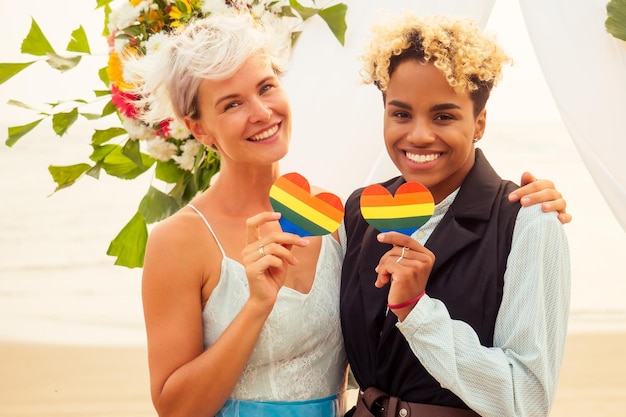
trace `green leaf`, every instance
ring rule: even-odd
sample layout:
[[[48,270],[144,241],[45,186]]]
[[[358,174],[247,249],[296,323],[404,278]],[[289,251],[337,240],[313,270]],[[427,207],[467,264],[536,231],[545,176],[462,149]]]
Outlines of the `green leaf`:
[[[116,113],[117,109],[113,103],[111,102],[113,101],[109,101],[104,107],[102,111],[102,117],[104,117],[110,114]]]
[[[187,203],[189,200],[189,198],[185,196],[191,194],[197,194],[194,192],[190,192],[188,189],[190,184],[193,185],[192,176],[190,172],[182,170],[182,174],[177,182],[168,194],[178,202],[181,206]]]
[[[606,5],[607,14],[607,18],[605,22],[605,26],[608,33],[620,40],[626,41],[626,0],[612,0]]]
[[[105,130],[100,130],[96,129],[92,137],[92,144],[101,145],[113,138],[126,134],[126,130],[122,128],[117,127],[113,127]]]
[[[100,163],[98,163],[95,165],[87,171],[86,170],[86,175],[88,175],[96,179],[99,179],[100,174],[101,170],[102,167]]]
[[[92,167],[86,163],[77,164],[68,166],[49,166],[48,170],[57,184],[55,191],[65,188],[74,184],[79,177],[84,173]]]
[[[94,151],[89,158],[95,162],[99,162],[108,175],[114,176],[123,179],[133,179],[140,175],[150,168],[154,163],[154,159],[144,154],[141,154],[141,165],[139,165],[124,155],[122,146],[109,144],[101,146],[93,145]]]
[[[21,47],[21,52],[27,54],[38,56],[44,56],[51,53],[54,54],[55,52],[47,39],[42,32],[39,26],[33,18],[32,20],[31,27],[27,37],[23,41]]]
[[[143,198],[139,206],[139,211],[143,216],[146,222],[149,224],[157,222],[166,218],[178,211],[181,207],[175,199],[155,188],[151,186],[147,194]]]
[[[18,140],[37,126],[43,119],[40,119],[25,125],[10,127],[8,128],[8,132],[9,136],[5,143],[8,147],[12,147]]]
[[[291,45],[294,46],[295,46],[299,38],[302,33],[301,31],[292,31],[291,34]]]
[[[87,113],[82,113],[82,112],[79,114],[88,120],[92,121],[93,120],[97,120],[102,118],[101,114]]]
[[[46,61],[51,67],[60,71],[63,72],[67,71],[77,66],[82,58],[81,56],[67,57],[63,57],[54,53],[47,53],[48,58]]]
[[[31,106],[20,101],[15,100],[11,99],[6,103],[13,106],[20,107],[30,110],[37,111],[37,109]]]
[[[196,159],[196,163],[194,169],[194,175],[195,185],[198,191],[205,191],[210,185],[212,177],[220,171],[220,161],[219,154],[212,150],[207,149],[206,154],[199,153]]]
[[[102,97],[107,95],[111,95],[111,91],[109,90],[94,90],[94,93],[96,97]]]
[[[53,115],[52,124],[53,122],[53,129],[58,136],[64,135],[71,126],[77,120],[78,116],[78,112],[77,108],[73,108],[71,111],[67,112],[57,113]]]
[[[32,62],[20,63],[0,63],[0,85],[2,84],[32,64],[37,61],[30,61]]]
[[[110,3],[114,0],[98,0],[96,9],[103,7],[104,7],[104,22],[102,34],[105,38],[109,36],[110,35],[109,24],[110,17],[111,12]]]
[[[289,6],[285,5],[281,7],[281,12],[279,13],[283,16],[293,17],[297,17],[298,16],[293,13],[293,9]],[[274,5],[272,4],[268,5],[270,6]]]
[[[123,148],[122,152],[125,156],[133,161],[138,166],[142,167],[143,163],[141,156],[140,147],[139,141],[135,140],[129,138],[126,142]]]
[[[159,161],[157,163],[155,173],[156,178],[167,183],[173,184],[178,182],[180,178],[184,175],[185,171],[180,168],[173,160],[168,160],[167,162]]]
[[[67,51],[91,54],[90,48],[87,37],[83,28],[82,25],[80,27],[72,32],[71,39],[66,49]]]
[[[290,0],[289,3],[292,9],[296,10],[298,14],[302,17],[303,20],[306,20],[319,12],[319,9],[306,7],[301,5],[297,0]]]
[[[110,83],[110,80],[107,72],[107,68],[106,66],[102,68],[98,71],[99,79],[108,87]]]
[[[125,266],[130,268],[143,267],[144,258],[148,235],[147,225],[141,214],[138,211],[133,217],[122,229],[110,244],[106,254],[117,257],[115,265]]]
[[[345,42],[345,33],[347,29],[346,19],[347,5],[340,3],[320,11],[319,15],[327,24],[339,42],[343,46]]]

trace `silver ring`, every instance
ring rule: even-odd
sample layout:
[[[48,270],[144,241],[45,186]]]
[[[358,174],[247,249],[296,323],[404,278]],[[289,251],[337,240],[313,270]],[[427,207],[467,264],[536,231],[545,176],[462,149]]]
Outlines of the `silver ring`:
[[[264,248],[263,244],[260,244],[259,247],[259,253],[261,258],[265,256]]]
[[[406,251],[411,249],[407,247],[403,247],[402,250],[400,257],[396,260],[396,263],[398,263],[404,258],[405,252]]]

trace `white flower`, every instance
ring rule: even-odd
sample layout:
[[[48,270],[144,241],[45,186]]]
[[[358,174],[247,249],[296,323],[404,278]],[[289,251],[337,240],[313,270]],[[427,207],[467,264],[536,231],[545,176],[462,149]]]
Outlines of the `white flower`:
[[[160,49],[163,44],[163,42],[167,39],[167,35],[162,32],[159,32],[154,34],[149,38],[145,44],[146,50],[146,55],[156,53]]]
[[[156,138],[156,131],[151,127],[137,120],[125,117],[120,115],[123,123],[123,127],[129,135],[130,139],[135,140],[143,140],[150,141]]]
[[[156,138],[147,142],[147,153],[154,158],[164,162],[166,162],[173,158],[178,152],[178,148],[175,144],[170,142],[166,140],[161,137],[157,136]]]
[[[265,4],[261,3],[252,6],[251,11],[252,15],[258,17],[263,15],[266,13],[266,9]]]
[[[188,139],[180,148],[183,153],[179,156],[173,156],[172,159],[174,159],[181,168],[188,171],[192,171],[194,166],[196,157],[202,148],[202,144],[194,139]]]
[[[198,141],[195,139],[190,139],[185,141],[181,147],[180,147],[184,154],[185,153],[190,153],[195,157],[199,151],[203,148],[203,144],[202,144]]]
[[[201,11],[206,14],[211,13],[217,13],[215,14],[223,13],[227,13],[231,11],[229,7],[224,0],[205,0],[201,7]]]
[[[180,140],[188,138],[190,135],[190,133],[186,126],[175,119],[172,119],[169,124],[169,136],[175,139],[180,139]]]
[[[128,27],[129,26],[136,22],[139,16],[140,9],[133,6],[127,1],[120,4],[119,8],[112,8],[111,12],[109,16],[109,21],[108,28],[110,32]]]

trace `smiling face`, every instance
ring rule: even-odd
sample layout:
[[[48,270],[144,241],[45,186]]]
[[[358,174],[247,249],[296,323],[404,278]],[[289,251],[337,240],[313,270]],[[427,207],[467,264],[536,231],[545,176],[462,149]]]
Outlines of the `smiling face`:
[[[486,113],[484,109],[475,118],[473,103],[468,93],[457,93],[448,83],[443,73],[431,63],[422,63],[414,59],[409,59],[401,62],[392,73],[385,96],[384,131],[385,144],[389,155],[406,180],[419,182],[428,187],[437,204],[460,186],[474,163],[474,150],[473,139],[482,137],[486,121]]]
[[[288,150],[291,132],[291,110],[287,96],[268,58],[261,55],[253,55],[229,78],[218,80],[203,80],[198,90],[197,103],[200,115],[198,119],[186,119],[187,126],[198,140],[208,146],[214,145],[220,153],[221,160],[227,164],[271,164],[283,158]]]

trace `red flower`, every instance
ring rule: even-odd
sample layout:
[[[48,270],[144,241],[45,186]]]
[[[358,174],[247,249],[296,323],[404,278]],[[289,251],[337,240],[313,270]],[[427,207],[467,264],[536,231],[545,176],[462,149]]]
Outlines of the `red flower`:
[[[170,131],[170,129],[171,119],[167,119],[162,121],[159,123],[159,132],[161,137],[165,138],[169,137]]]
[[[138,110],[133,103],[137,100],[137,96],[124,92],[120,90],[113,84],[111,87],[112,98],[112,102],[121,114],[126,117],[134,119],[138,112]]]

